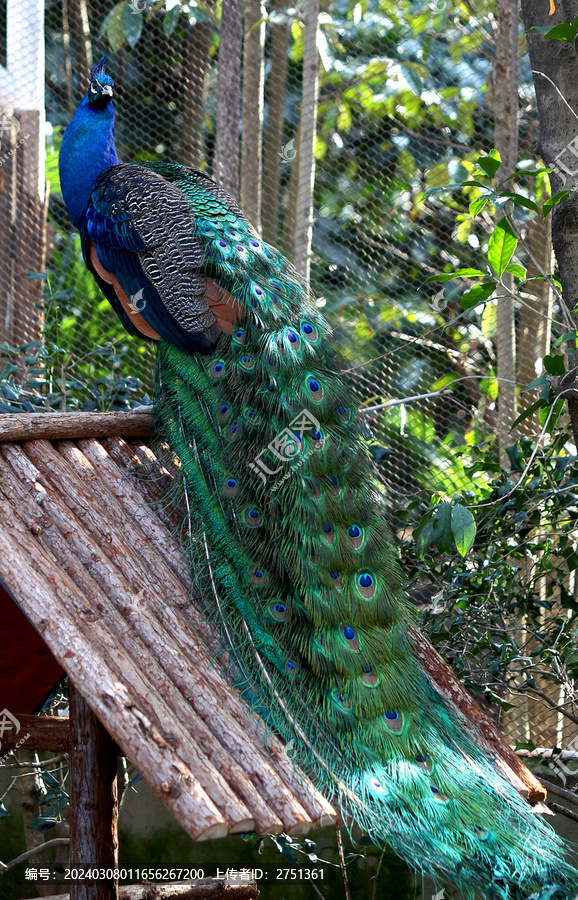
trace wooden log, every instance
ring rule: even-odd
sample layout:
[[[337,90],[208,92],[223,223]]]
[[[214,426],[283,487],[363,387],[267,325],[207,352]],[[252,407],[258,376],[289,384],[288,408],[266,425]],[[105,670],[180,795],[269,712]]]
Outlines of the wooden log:
[[[136,699],[105,660],[95,653],[94,645],[67,610],[78,599],[78,588],[20,525],[12,509],[0,500],[0,513],[3,523],[0,533],[0,556],[4,558],[3,579],[25,612],[31,617],[51,648],[55,656],[79,687],[90,696],[92,707],[101,720],[105,720],[111,736],[122,746],[130,745],[132,761],[136,768],[146,772],[152,789],[181,822],[186,822],[189,833],[195,840],[226,836],[228,829],[227,823],[189,769],[180,759],[168,741],[141,713]],[[56,596],[61,600],[58,617],[48,615],[47,598]],[[84,608],[83,615],[85,619],[91,611]]]
[[[119,679],[129,690],[138,709],[143,733],[149,730],[152,736],[157,729],[175,749],[232,826],[232,831],[253,831],[255,823],[247,807],[238,801],[225,778],[217,770],[205,754],[199,752],[197,742],[190,739],[198,730],[194,714],[159,668],[155,658],[143,648],[127,626],[126,622],[89,579],[84,578],[76,603],[64,604],[80,626],[94,642],[93,655],[98,656],[106,654]],[[282,830],[282,823],[270,813],[266,825],[276,831]],[[59,558],[66,557],[70,552],[67,547],[58,551]],[[226,768],[235,771],[234,760],[225,760]],[[131,597],[131,591],[125,587],[125,596]]]
[[[253,742],[247,740],[247,729],[259,722],[255,717],[249,718],[241,701],[210,665],[206,647],[199,641],[202,619],[198,611],[191,608],[185,621],[178,606],[188,601],[187,593],[158,554],[153,556],[150,567],[144,565],[142,535],[123,510],[114,511],[115,498],[109,494],[97,503],[87,489],[88,475],[80,482],[51,446],[40,441],[23,445],[45,469],[43,476],[19,447],[6,445],[0,450],[2,457],[35,498],[44,490],[42,504],[33,501],[26,506],[20,499],[21,515],[35,517],[29,526],[42,542],[51,539],[54,554],[91,602],[95,614],[108,613],[107,602],[95,594],[96,585],[84,584],[82,577],[89,574],[120,609],[144,642],[152,659],[157,660],[211,732],[213,752],[218,753],[219,743],[240,763],[258,792],[272,809],[279,811],[286,830],[297,833],[308,827],[308,815],[315,821],[324,815],[334,818],[333,810],[295,770],[290,760],[282,755],[282,746],[278,740],[279,767],[285,769],[280,778],[263,746],[260,751]],[[60,490],[82,516],[90,537],[51,489],[44,476],[52,474]],[[129,588],[101,560],[103,552],[111,556],[129,580]],[[119,516],[119,528],[112,541],[111,525],[107,517],[106,527],[97,511],[105,507],[109,516]],[[6,468],[0,489],[9,490],[10,470]],[[159,623],[155,625],[144,611],[152,608]],[[158,603],[168,591],[174,603]],[[118,637],[125,640],[127,629],[124,621]],[[109,467],[103,473],[109,483],[113,477]],[[86,459],[80,470],[87,473],[90,466]],[[136,594],[140,598],[136,608],[131,602]],[[56,543],[55,531],[62,533],[60,543]],[[118,478],[126,481],[126,475],[119,469]],[[183,665],[183,659],[192,659],[191,665]],[[18,502],[13,488],[13,506]],[[127,530],[128,539],[125,544],[123,532]]]
[[[0,414],[0,442],[10,442],[43,439],[70,439],[111,436],[149,436],[152,420],[152,407],[130,412],[112,412],[96,413],[92,412],[34,413]]]
[[[442,695],[446,697],[473,723],[476,733],[481,735],[486,745],[494,751],[503,764],[501,774],[509,780],[520,792],[526,794],[529,802],[538,802],[546,799],[547,793],[542,784],[520,760],[495,726],[469,694],[451,669],[427,639],[413,628],[410,636],[416,655]]]
[[[75,688],[73,681],[69,679],[70,733],[69,766],[70,820],[70,867],[118,869],[118,794],[116,745],[104,727]],[[75,882],[70,885],[70,900],[118,900],[118,881],[103,881]]]
[[[17,734],[7,731],[2,737],[2,753],[14,748],[24,735],[29,735],[26,740],[26,745],[28,749],[67,753],[69,745],[69,717],[28,715],[15,713],[13,714],[20,724],[20,730]]]
[[[193,883],[166,883],[156,884],[150,883],[139,885],[120,885],[118,891],[118,900],[257,900],[259,893],[256,882],[252,881],[241,884],[234,883],[228,880],[205,878]],[[60,894],[43,898],[43,900],[69,900],[69,894]]]

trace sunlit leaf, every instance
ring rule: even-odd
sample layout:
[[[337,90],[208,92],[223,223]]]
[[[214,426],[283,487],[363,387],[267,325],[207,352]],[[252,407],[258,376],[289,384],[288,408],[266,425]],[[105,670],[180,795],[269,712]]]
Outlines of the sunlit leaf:
[[[495,227],[489,241],[487,256],[490,264],[498,276],[501,277],[506,267],[510,261],[518,243],[517,238],[510,224],[506,219],[502,219]]]

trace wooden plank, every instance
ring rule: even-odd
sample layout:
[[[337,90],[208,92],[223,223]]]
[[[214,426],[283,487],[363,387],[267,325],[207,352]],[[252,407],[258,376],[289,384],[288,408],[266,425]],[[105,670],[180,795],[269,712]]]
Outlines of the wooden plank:
[[[118,811],[117,748],[107,731],[75,688],[73,682],[69,680],[70,726],[69,772],[70,814],[70,867],[118,869]],[[118,900],[118,880],[81,881],[70,883],[70,900]]]
[[[23,735],[30,735],[26,740],[26,747],[33,750],[44,750],[67,753],[69,746],[69,717],[28,715],[14,712],[14,716],[20,724],[20,730],[17,735],[7,731],[2,737],[2,753],[12,749],[17,745]]]
[[[73,439],[94,437],[121,436],[145,437],[149,435],[152,422],[152,407],[129,412],[113,412],[97,413],[91,412],[65,413],[17,413],[0,415],[0,442],[11,442],[44,439]]]

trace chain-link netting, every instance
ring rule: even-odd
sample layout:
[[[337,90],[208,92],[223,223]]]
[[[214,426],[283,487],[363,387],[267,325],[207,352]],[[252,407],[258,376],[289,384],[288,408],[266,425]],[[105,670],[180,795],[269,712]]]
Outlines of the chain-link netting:
[[[464,281],[424,282],[435,274],[482,266],[482,249],[494,224],[493,212],[472,217],[470,204],[477,196],[452,187],[471,177],[475,160],[495,146],[503,83],[499,42],[500,13],[495,2],[334,2],[320,7],[310,2],[231,3],[135,0],[25,0],[0,0],[0,235],[0,335],[8,367],[1,383],[0,410],[48,408],[123,409],[150,395],[154,348],[126,334],[82,262],[79,237],[68,221],[59,186],[57,160],[63,132],[87,86],[90,66],[107,53],[115,82],[116,138],[120,160],[170,159],[206,170],[238,193],[246,213],[267,240],[283,248],[309,280],[334,329],[367,424],[367,439],[390,493],[392,510],[414,509],[413,515],[395,519],[401,536],[409,541],[431,496],[451,498],[491,475],[471,463],[493,452],[496,435],[510,443],[498,415],[500,390],[509,383],[523,388],[538,374],[551,337],[561,334],[551,290],[545,280],[532,284],[514,306],[518,367],[499,371],[496,356],[500,325],[492,297],[481,305],[463,303]],[[507,628],[520,652],[489,679],[479,643],[463,673],[491,690],[509,739],[552,748],[569,746],[577,726],[553,707],[564,706],[575,713],[570,680],[558,671],[558,684],[536,682],[541,693],[519,699],[504,671],[516,669],[517,685],[542,631],[566,613],[574,592],[572,557],[544,569],[544,549],[534,537],[544,523],[537,515],[529,563],[512,537],[510,566],[518,572],[528,563],[527,589],[542,598],[542,619],[528,629],[517,616]],[[516,91],[518,158],[536,162],[537,123],[531,73],[521,33]],[[549,273],[551,254],[547,223],[527,218],[519,261]],[[441,586],[430,576],[417,602],[434,621]],[[518,438],[535,438],[541,428],[534,417],[521,424]],[[444,645],[452,650],[461,625],[455,625]],[[570,528],[562,510],[556,521],[561,530]],[[521,178],[528,197],[536,185]],[[518,393],[519,412],[529,403]],[[42,155],[46,115],[46,160]],[[547,665],[558,663],[553,649]]]

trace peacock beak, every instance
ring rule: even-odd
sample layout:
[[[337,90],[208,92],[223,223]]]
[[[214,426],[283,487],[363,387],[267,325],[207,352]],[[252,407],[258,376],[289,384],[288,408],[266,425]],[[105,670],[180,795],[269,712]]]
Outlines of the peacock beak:
[[[113,89],[111,85],[104,85],[102,88],[102,94],[108,96],[112,97],[113,95]]]

